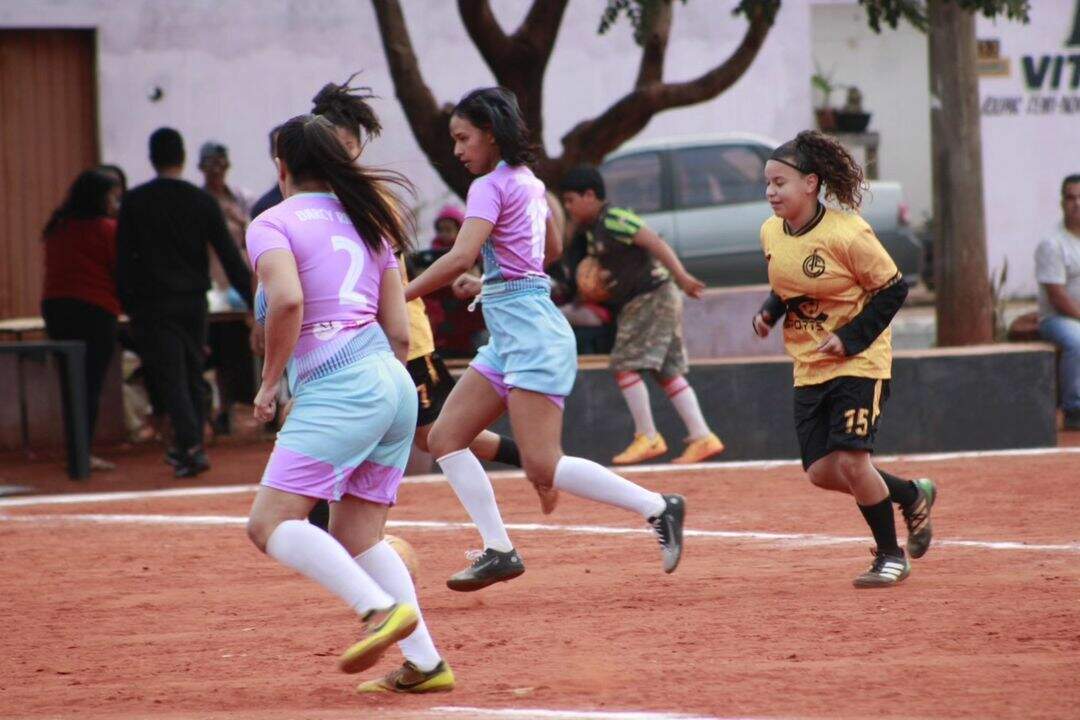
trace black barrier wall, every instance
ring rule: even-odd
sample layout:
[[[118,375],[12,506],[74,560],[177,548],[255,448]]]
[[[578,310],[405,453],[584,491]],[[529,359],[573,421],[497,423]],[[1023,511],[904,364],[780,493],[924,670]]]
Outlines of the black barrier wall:
[[[1055,354],[1050,346],[1034,344],[920,351],[897,351],[894,361],[891,396],[883,409],[877,441],[877,453],[913,453],[1016,448],[1046,447],[1056,445]],[[728,450],[717,460],[792,459],[799,456],[792,418],[792,364],[787,358],[750,358],[693,362],[689,376],[710,426],[724,441]],[[632,440],[633,423],[611,372],[600,369],[582,369],[566,405],[563,438],[565,452],[606,464]],[[655,462],[666,462],[681,453],[685,428],[660,388],[650,378],[648,384],[657,426],[667,441],[670,453]],[[505,416],[496,426],[502,433],[510,432]]]

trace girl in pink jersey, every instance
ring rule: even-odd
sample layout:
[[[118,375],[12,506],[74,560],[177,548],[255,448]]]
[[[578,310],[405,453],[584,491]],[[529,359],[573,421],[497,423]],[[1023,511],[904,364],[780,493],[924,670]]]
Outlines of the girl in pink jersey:
[[[402,286],[394,252],[408,245],[403,215],[385,187],[395,177],[374,174],[354,164],[325,118],[308,115],[295,117],[281,127],[276,144],[279,180],[285,200],[254,219],[247,232],[247,252],[262,284],[267,344],[261,386],[255,400],[255,418],[263,422],[273,418],[282,374],[287,374],[294,405],[278,436],[249,516],[248,534],[258,548],[339,596],[365,620],[361,640],[344,652],[338,664],[344,672],[358,672],[372,666],[390,645],[399,641],[407,664],[377,689],[421,692],[452,689],[455,677],[436,650],[418,609],[415,589],[404,563],[382,538],[388,507],[394,503],[413,437],[417,410],[414,387],[404,367],[409,332]],[[304,520],[318,499],[331,501],[329,535]]]
[[[482,536],[485,547],[470,566],[447,580],[451,590],[472,591],[521,575],[525,569],[505,530],[487,474],[468,447],[470,441],[507,409],[528,478],[540,488],[553,488],[636,512],[649,521],[659,537],[665,573],[674,571],[681,555],[684,498],[645,490],[592,461],[563,455],[561,445],[563,401],[573,387],[577,366],[575,340],[567,321],[550,299],[550,284],[543,266],[561,253],[561,240],[551,219],[544,185],[526,166],[534,154],[514,94],[500,87],[471,91],[456,107],[449,123],[456,157],[476,176],[467,196],[466,219],[451,250],[406,286],[406,299],[423,296],[452,282],[482,255],[485,272],[480,299],[490,338],[453,390],[429,435],[429,447]]]

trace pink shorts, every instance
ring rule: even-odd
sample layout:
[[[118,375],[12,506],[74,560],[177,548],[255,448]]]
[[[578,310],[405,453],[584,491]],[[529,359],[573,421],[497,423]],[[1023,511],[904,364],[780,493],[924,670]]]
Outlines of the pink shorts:
[[[486,379],[489,381],[493,388],[503,401],[506,402],[511,387],[505,383],[505,375],[488,366],[472,362],[469,367],[475,370]],[[546,394],[544,395],[561,410],[564,409],[565,401],[565,397],[556,395]]]

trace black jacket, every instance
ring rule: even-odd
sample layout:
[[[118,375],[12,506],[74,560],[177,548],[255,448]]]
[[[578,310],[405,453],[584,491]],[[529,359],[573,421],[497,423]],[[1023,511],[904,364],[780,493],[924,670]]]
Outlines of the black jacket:
[[[206,192],[181,179],[158,178],[130,190],[123,199],[117,230],[117,276],[120,298],[126,312],[132,315],[205,300],[205,294],[210,287],[209,246],[213,247],[231,284],[252,308],[251,274],[230,235],[218,202]]]

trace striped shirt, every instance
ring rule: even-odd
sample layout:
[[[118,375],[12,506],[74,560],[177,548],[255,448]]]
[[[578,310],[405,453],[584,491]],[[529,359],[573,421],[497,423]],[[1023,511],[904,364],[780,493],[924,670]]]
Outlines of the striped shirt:
[[[635,244],[633,237],[645,225],[643,220],[630,210],[605,205],[597,219],[586,231],[586,245],[588,255],[596,258],[602,269],[610,273],[608,288],[610,299],[607,304],[621,306],[633,298],[656,289],[669,280],[670,274],[649,251]]]

